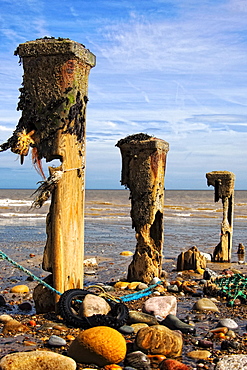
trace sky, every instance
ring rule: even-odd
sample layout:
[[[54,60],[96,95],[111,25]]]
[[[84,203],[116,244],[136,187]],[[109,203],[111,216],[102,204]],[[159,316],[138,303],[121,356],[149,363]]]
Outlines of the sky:
[[[206,172],[227,170],[236,174],[235,190],[247,190],[247,5],[246,0],[144,0],[49,0],[0,0],[1,9],[0,64],[0,145],[10,137],[22,113],[16,110],[22,81],[23,69],[14,53],[19,44],[46,36],[69,38],[85,45],[96,57],[96,66],[90,70],[87,112],[86,135],[86,189],[121,189],[121,157],[119,149],[115,145],[119,140],[133,134],[145,133],[167,141],[169,145],[165,177],[165,189],[207,189]],[[42,180],[33,167],[30,156],[26,157],[22,166],[17,155],[9,150],[0,154],[0,188],[37,188],[37,182]],[[48,176],[47,165],[43,160],[44,172]]]

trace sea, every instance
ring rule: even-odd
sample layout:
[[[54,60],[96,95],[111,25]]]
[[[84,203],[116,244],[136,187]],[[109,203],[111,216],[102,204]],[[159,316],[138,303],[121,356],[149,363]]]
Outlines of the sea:
[[[99,268],[97,274],[90,273],[84,278],[89,281],[93,279],[113,279],[118,274],[124,274],[129,260],[119,254],[123,251],[129,251],[134,252],[136,244],[135,231],[132,227],[130,212],[131,207],[129,190],[86,190],[85,205],[85,256],[89,258],[96,257],[99,262]],[[175,265],[178,254],[196,245],[199,251],[212,254],[215,247],[220,241],[221,224],[223,216],[222,201],[214,203],[214,190],[165,190],[164,219],[164,244],[163,251],[164,261],[173,260]],[[41,262],[46,239],[46,218],[50,204],[49,200],[39,209],[31,207],[35,197],[33,189],[0,189],[0,250],[38,276],[45,276]],[[235,191],[234,200],[233,246],[232,259],[237,261],[237,249],[240,242],[247,246],[247,191]],[[18,273],[14,272],[15,268],[8,266],[9,262],[5,260],[0,261],[0,282],[5,280],[7,276],[18,277]],[[31,258],[31,256],[37,256],[36,260]]]

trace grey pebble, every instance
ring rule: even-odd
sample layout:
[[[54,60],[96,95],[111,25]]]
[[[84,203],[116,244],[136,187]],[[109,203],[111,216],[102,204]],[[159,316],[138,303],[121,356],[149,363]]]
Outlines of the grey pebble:
[[[134,332],[134,328],[130,326],[126,325],[124,325],[122,326],[117,330],[121,333],[124,334],[132,334]]]
[[[66,345],[66,341],[62,338],[58,336],[54,335],[51,335],[48,341],[48,344],[51,346],[60,347]]]
[[[226,327],[231,330],[236,330],[238,328],[238,324],[233,320],[228,318],[224,319],[222,319],[218,321],[217,327]]]

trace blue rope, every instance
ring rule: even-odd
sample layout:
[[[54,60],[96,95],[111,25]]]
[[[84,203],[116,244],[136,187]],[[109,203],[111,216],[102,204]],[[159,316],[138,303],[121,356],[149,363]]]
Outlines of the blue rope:
[[[6,260],[25,273],[30,276],[41,284],[55,293],[61,296],[63,294],[36,276],[28,270],[13,260],[3,252],[0,249],[0,259],[4,259]],[[150,295],[152,293],[152,289],[156,287],[157,285],[161,283],[161,281],[158,281],[158,282],[152,285],[147,288],[142,290],[139,292],[132,293],[124,296],[118,299],[122,302],[127,302],[132,300],[136,300],[143,297]]]
[[[35,280],[39,282],[41,284],[55,293],[61,296],[62,294],[62,293],[58,291],[54,288],[45,282],[41,279],[36,276],[28,270],[13,260],[3,252],[0,249],[0,259],[4,259],[6,260],[25,273],[30,276]]]
[[[126,295],[120,298],[120,301],[125,302],[131,301],[132,300],[136,300],[138,299],[149,295],[152,294],[152,289],[154,288],[162,282],[160,281],[158,281],[158,282],[152,285],[145,289],[144,289],[139,292],[131,293],[133,294]]]

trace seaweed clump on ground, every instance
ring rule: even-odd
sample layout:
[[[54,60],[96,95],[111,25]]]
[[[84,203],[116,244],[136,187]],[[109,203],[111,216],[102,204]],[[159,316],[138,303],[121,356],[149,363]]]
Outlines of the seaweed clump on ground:
[[[137,133],[139,134],[130,135],[125,138],[118,141],[116,145],[118,147],[119,147],[124,144],[127,144],[131,142],[138,142],[148,140],[154,137],[147,134],[141,133]]]

